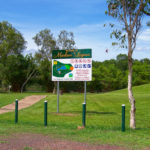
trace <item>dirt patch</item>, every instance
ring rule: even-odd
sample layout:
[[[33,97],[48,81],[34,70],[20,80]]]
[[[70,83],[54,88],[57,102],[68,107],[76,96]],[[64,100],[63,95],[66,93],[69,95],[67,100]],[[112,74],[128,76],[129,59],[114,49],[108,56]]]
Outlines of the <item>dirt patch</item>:
[[[28,96],[23,99],[18,101],[18,109],[20,110],[24,108],[26,108],[36,103],[42,99],[46,97],[47,96],[41,95],[31,95],[33,96]],[[14,103],[7,105],[1,108],[0,109],[0,114],[6,113],[7,112],[11,112],[15,110],[15,101]]]
[[[37,134],[17,134],[5,139],[2,140],[6,142],[0,143],[0,150],[125,150],[125,148],[117,146],[105,145],[93,145],[85,143],[75,142],[71,141],[54,139],[48,136],[41,135]]]

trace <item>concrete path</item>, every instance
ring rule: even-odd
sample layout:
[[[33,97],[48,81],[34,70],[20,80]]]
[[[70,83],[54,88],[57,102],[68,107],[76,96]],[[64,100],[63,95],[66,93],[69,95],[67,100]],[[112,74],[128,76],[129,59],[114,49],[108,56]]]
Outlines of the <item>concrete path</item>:
[[[23,99],[18,101],[18,109],[20,110],[24,108],[26,108],[36,103],[42,99],[46,97],[46,94],[45,96],[43,95],[31,95],[33,96],[28,96]],[[0,109],[0,114],[1,114],[14,111],[15,109],[15,101],[14,103],[7,105],[1,108]]]

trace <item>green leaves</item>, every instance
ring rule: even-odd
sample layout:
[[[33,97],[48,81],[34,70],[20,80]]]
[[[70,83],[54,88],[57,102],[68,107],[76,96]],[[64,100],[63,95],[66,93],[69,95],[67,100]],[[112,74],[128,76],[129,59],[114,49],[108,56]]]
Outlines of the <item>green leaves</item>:
[[[64,30],[60,31],[59,36],[58,34],[58,38],[54,38],[53,35],[49,29],[46,29],[42,30],[33,37],[34,41],[39,48],[39,50],[36,54],[36,56],[40,61],[40,59],[42,60],[46,59],[51,60],[51,56],[52,50],[59,49],[71,49],[75,48],[75,45],[74,36],[72,32],[68,32]]]
[[[25,48],[25,45],[26,43],[21,33],[13,27],[12,26],[11,24],[5,21],[1,22],[0,23],[0,61],[4,63],[8,55],[18,55],[22,53]]]
[[[34,42],[36,43],[39,48],[39,50],[37,54],[36,55],[38,59],[46,59],[51,60],[51,56],[52,50],[56,49],[56,42],[53,36],[53,35],[49,29],[45,29],[43,30],[42,30],[33,37]]]
[[[144,14],[150,16],[150,0],[146,0],[143,2],[143,6],[142,10]]]
[[[58,36],[57,44],[60,50],[61,49],[74,49],[75,48],[75,44],[73,32],[68,32],[64,30],[60,31],[60,32]]]

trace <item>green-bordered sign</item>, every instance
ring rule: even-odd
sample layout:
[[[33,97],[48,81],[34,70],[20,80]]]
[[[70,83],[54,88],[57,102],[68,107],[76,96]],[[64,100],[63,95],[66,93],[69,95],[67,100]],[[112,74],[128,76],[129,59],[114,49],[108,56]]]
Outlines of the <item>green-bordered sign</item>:
[[[52,81],[91,81],[92,79],[92,50],[90,49],[75,49],[71,50],[53,50],[52,53]]]
[[[52,59],[66,59],[81,58],[92,58],[92,56],[91,49],[82,49],[84,50],[80,49],[76,49],[72,50],[53,50],[52,53]]]

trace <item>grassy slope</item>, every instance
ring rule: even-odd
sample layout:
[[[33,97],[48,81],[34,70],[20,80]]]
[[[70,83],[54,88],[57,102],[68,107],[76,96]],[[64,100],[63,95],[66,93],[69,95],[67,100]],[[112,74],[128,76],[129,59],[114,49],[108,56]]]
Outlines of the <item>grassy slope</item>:
[[[52,135],[58,137],[70,139],[80,141],[102,144],[109,144],[122,145],[128,147],[136,148],[145,147],[150,147],[150,140],[149,136],[150,130],[150,108],[149,110],[150,102],[150,84],[149,84],[133,88],[135,94],[137,111],[136,115],[137,125],[137,130],[133,131],[129,129],[129,113],[130,105],[128,101],[127,93],[126,89],[103,94],[87,94],[87,125],[86,129],[82,130],[77,130],[77,126],[82,124],[82,103],[84,98],[84,94],[65,94],[60,97],[60,111],[64,115],[57,115],[56,113],[57,99],[56,95],[48,95],[47,99],[48,101],[48,113],[49,111],[48,120],[48,128],[43,127],[43,100],[29,108],[19,111],[19,121],[18,125],[14,125],[14,113],[9,113],[0,115],[0,134],[2,135],[10,133],[19,132],[25,132],[40,133]],[[126,103],[126,132],[122,133],[120,128],[121,124],[121,105]],[[16,95],[12,94],[0,94],[0,107],[7,103],[2,100],[1,102],[2,96],[6,98],[8,103],[13,101],[11,100],[16,97]],[[23,95],[17,94],[17,99],[18,97],[21,98],[28,94]],[[11,101],[9,101],[9,96]]]

